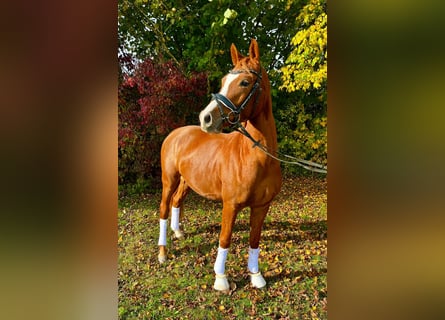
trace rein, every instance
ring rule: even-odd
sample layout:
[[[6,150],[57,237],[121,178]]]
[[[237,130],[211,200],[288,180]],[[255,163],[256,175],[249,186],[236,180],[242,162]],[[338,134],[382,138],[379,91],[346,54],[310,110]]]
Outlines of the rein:
[[[239,107],[235,106],[232,101],[225,96],[219,93],[212,94],[212,98],[216,100],[222,119],[230,124],[232,129],[239,132],[248,138],[254,143],[252,147],[257,147],[267,155],[280,162],[297,165],[314,172],[323,173],[327,173],[327,167],[317,163],[287,155],[276,151],[275,154],[294,160],[292,161],[284,160],[277,157],[272,154],[271,153],[266,146],[262,145],[259,141],[255,140],[240,122],[240,115],[248,103],[259,87],[261,80],[261,68],[259,73],[253,70],[247,70],[231,71],[228,73],[235,74],[249,72],[255,74],[257,77],[256,81],[248,95]],[[227,115],[223,112],[222,105],[223,105],[231,111]],[[256,96],[252,113],[254,113],[256,106],[258,97]],[[234,120],[230,119],[231,115],[235,116]]]

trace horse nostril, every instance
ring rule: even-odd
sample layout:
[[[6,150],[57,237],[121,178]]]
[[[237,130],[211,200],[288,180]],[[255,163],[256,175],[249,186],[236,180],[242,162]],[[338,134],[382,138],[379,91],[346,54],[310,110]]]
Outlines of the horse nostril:
[[[210,114],[207,114],[204,118],[204,122],[207,124],[211,122],[211,118]]]

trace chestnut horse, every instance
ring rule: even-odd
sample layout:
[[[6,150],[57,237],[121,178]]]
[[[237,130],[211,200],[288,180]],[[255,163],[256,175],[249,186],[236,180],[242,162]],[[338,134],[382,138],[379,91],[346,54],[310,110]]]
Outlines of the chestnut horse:
[[[260,65],[258,44],[253,38],[249,48],[249,56],[243,58],[233,43],[231,47],[231,56],[234,67],[232,71],[222,79],[222,87],[219,93],[213,95],[213,99],[199,115],[200,126],[187,126],[176,129],[163,142],[161,153],[162,181],[163,186],[160,213],[159,262],[163,263],[166,259],[166,245],[167,221],[171,207],[171,228],[177,237],[181,237],[182,233],[179,229],[179,212],[189,187],[205,198],[223,201],[221,228],[218,252],[214,267],[216,278],[214,285],[215,290],[229,290],[229,285],[225,272],[225,264],[234,224],[238,212],[245,207],[250,207],[250,244],[248,260],[248,268],[253,286],[259,288],[264,287],[266,283],[258,268],[259,245],[262,226],[271,202],[280,190],[282,181],[279,161],[269,157],[259,148],[252,147],[252,140],[237,131],[226,134],[221,132],[224,126],[234,124],[248,132],[252,138],[270,150],[277,150],[277,141],[276,128],[272,112],[270,85],[266,71]]]

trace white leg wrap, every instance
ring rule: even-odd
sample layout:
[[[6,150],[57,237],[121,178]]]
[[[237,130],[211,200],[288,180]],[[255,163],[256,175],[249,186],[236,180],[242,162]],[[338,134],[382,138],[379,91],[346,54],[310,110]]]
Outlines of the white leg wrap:
[[[167,228],[168,220],[166,219],[160,219],[160,231],[158,245],[161,245],[166,246],[167,244]]]
[[[178,239],[183,237],[183,233],[180,229],[179,226],[179,222],[180,208],[172,207],[171,222],[171,228],[174,232],[176,238],[178,238]]]
[[[227,249],[220,248],[219,246],[217,256],[214,267],[214,270],[217,275],[224,275],[225,271],[225,264],[227,256],[228,251],[228,247]]]
[[[249,248],[248,264],[248,268],[250,272],[250,273],[254,274],[259,272],[258,262],[259,252],[259,248],[255,249]]]
[[[174,232],[174,230],[179,230],[179,220],[180,208],[172,207],[171,212],[171,228]]]

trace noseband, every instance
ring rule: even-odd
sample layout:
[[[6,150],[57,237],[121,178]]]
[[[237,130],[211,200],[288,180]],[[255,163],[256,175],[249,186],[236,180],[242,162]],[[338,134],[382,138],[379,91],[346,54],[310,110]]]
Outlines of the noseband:
[[[251,73],[255,74],[257,77],[256,81],[251,90],[245,99],[238,108],[235,104],[228,98],[222,94],[218,93],[212,94],[212,99],[216,100],[221,116],[223,121],[227,121],[231,125],[235,127],[239,126],[241,112],[242,112],[259,87],[261,82],[261,68],[259,73],[252,69],[248,70],[244,70],[232,71],[234,70],[229,71],[230,74]],[[231,111],[226,115],[223,111],[223,106],[224,106]],[[254,103],[254,108],[251,114],[254,113],[257,102],[257,96]],[[234,120],[230,119],[231,115],[234,115]]]

